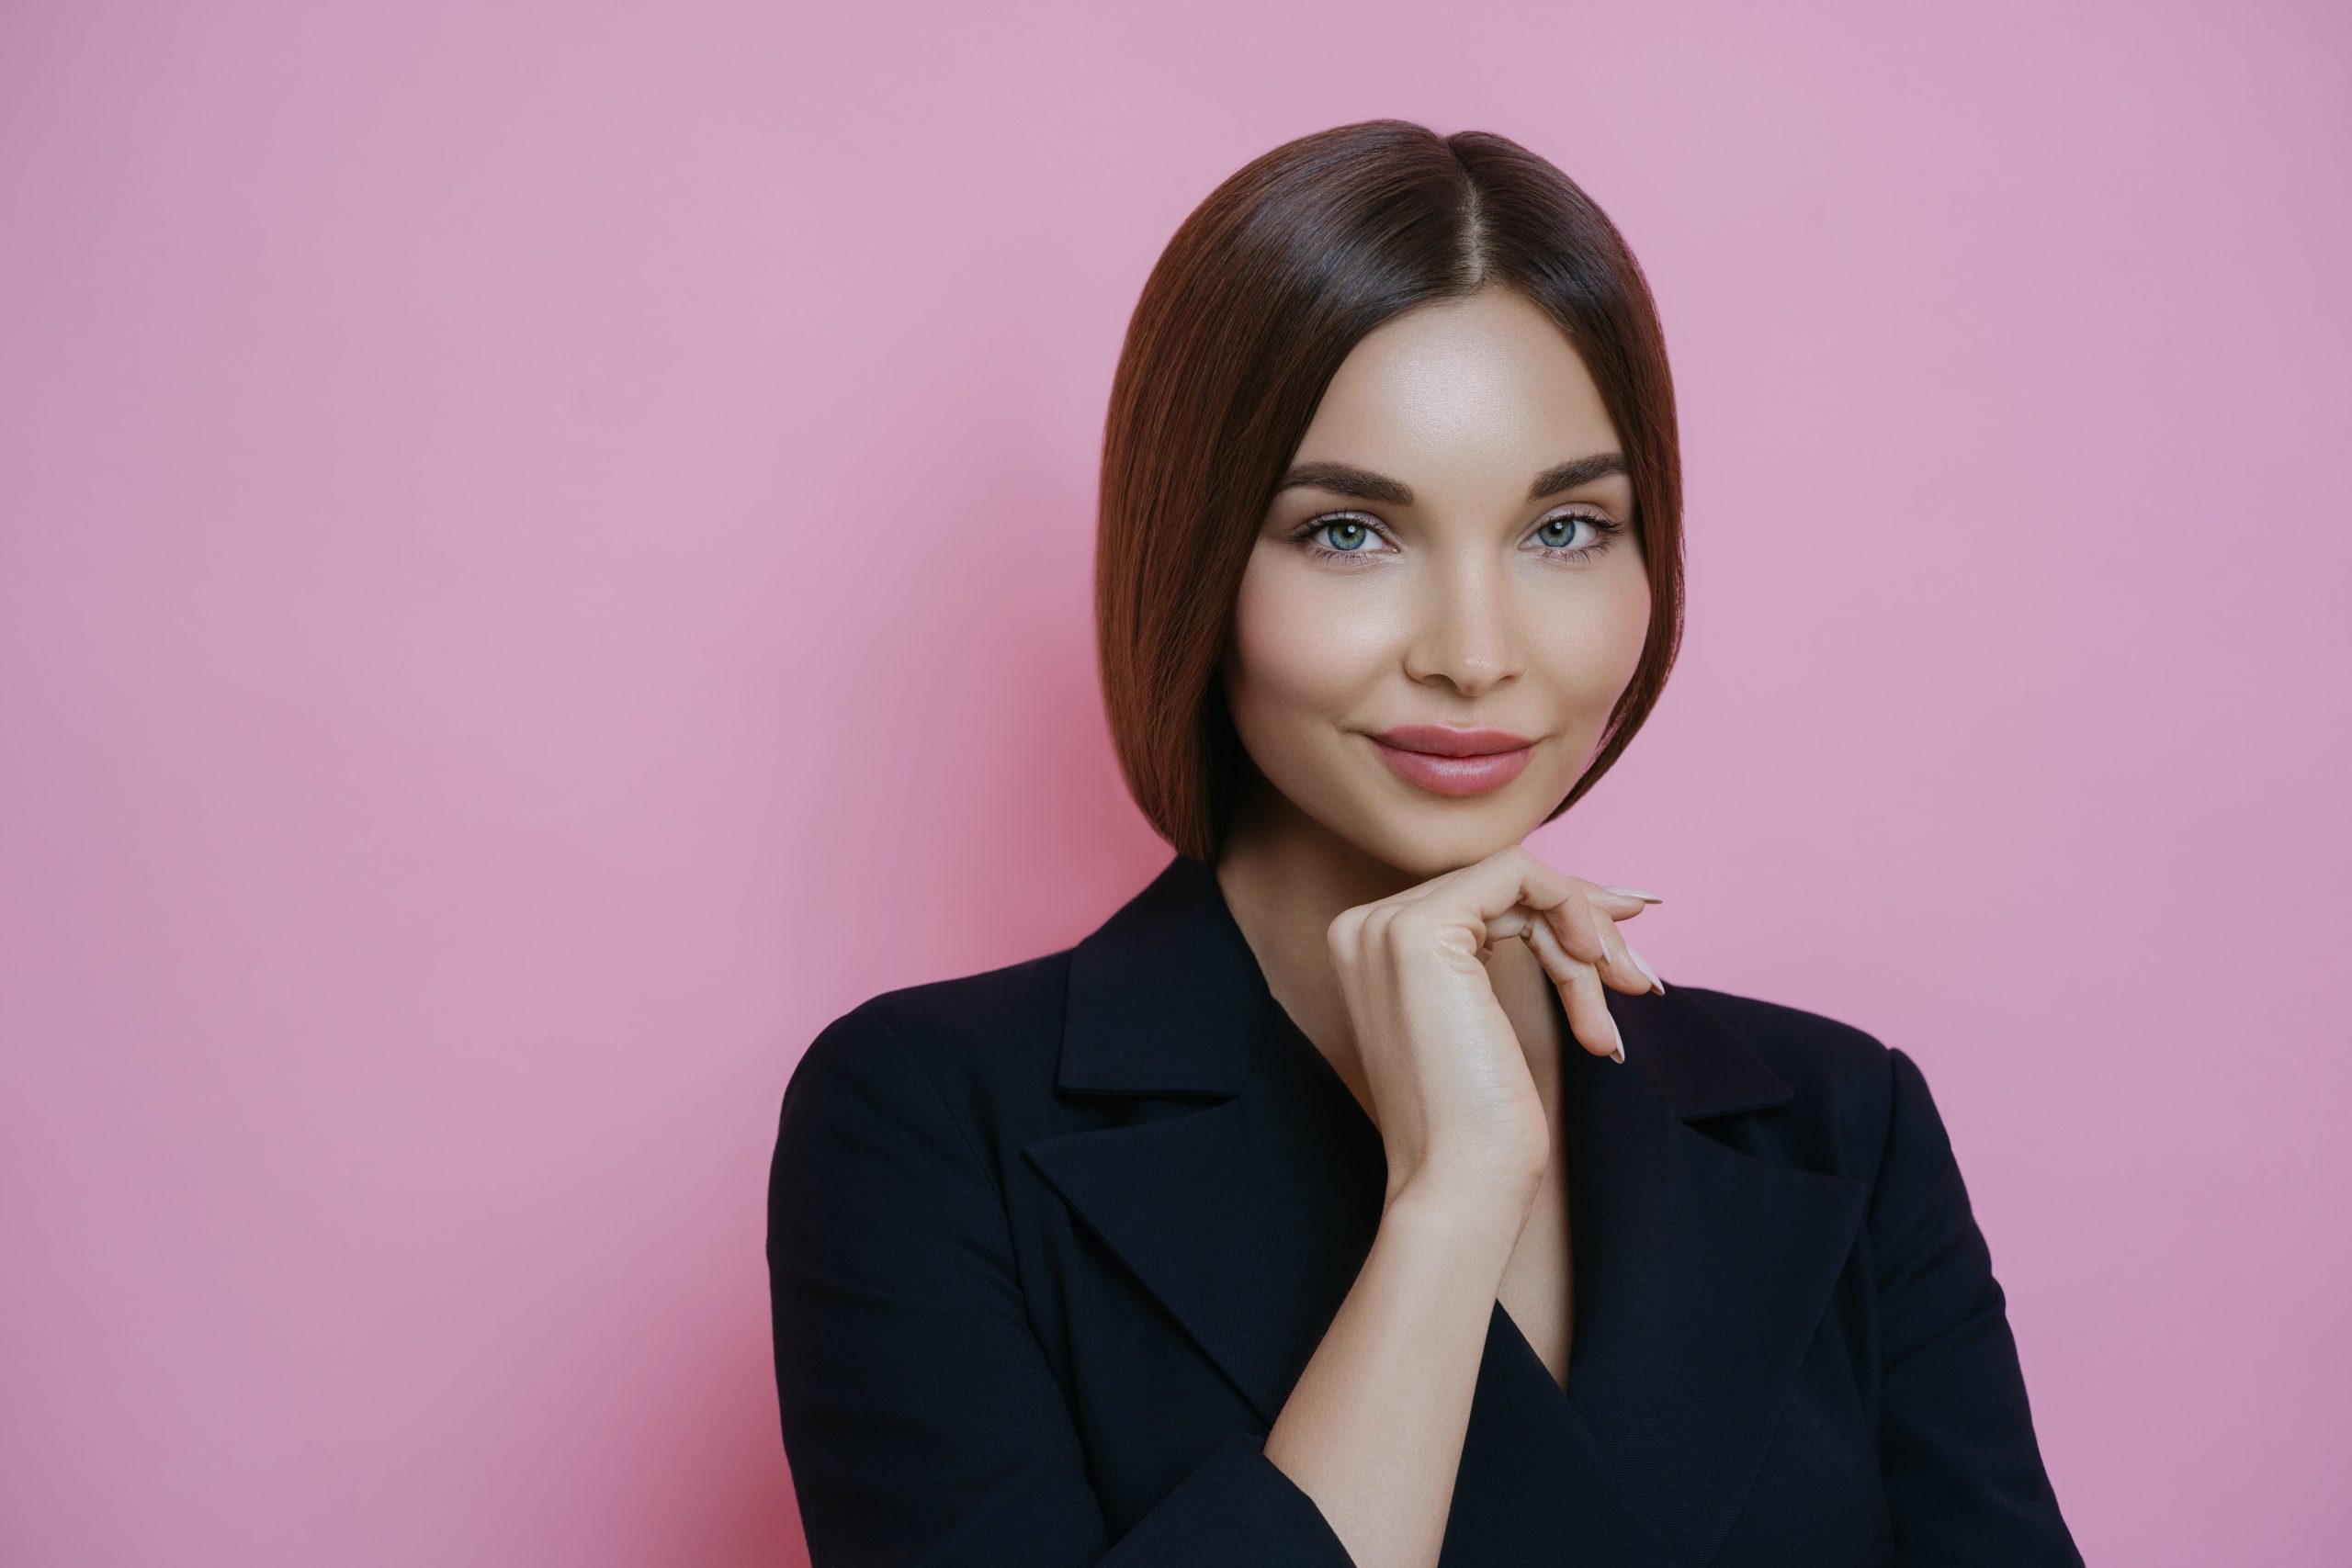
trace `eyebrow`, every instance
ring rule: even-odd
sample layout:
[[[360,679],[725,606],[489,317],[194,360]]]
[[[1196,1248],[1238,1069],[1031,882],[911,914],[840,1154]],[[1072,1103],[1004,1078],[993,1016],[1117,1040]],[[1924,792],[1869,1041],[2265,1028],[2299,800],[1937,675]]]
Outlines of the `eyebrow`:
[[[1277,492],[1295,487],[1310,486],[1361,500],[1406,506],[1414,505],[1414,491],[1404,482],[1373,471],[1340,462],[1318,461],[1294,466],[1276,486]],[[1630,474],[1623,454],[1605,451],[1557,464],[1538,473],[1531,483],[1526,500],[1533,502],[1614,475]]]

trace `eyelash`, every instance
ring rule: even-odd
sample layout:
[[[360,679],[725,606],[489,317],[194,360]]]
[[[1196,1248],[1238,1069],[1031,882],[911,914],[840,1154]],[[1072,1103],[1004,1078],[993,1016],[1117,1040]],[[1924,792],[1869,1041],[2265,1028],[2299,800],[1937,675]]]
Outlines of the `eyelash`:
[[[1599,513],[1580,511],[1553,513],[1535,525],[1540,529],[1555,522],[1571,520],[1587,524],[1600,536],[1592,544],[1577,547],[1544,547],[1542,552],[1546,558],[1560,560],[1585,560],[1602,553],[1625,528],[1623,523]],[[1342,522],[1356,521],[1369,532],[1395,543],[1395,539],[1378,521],[1361,513],[1344,512],[1321,514],[1312,519],[1292,534],[1293,540],[1303,547],[1316,559],[1347,559],[1364,557],[1370,553],[1360,550],[1338,550],[1312,543],[1313,536],[1323,528]]]

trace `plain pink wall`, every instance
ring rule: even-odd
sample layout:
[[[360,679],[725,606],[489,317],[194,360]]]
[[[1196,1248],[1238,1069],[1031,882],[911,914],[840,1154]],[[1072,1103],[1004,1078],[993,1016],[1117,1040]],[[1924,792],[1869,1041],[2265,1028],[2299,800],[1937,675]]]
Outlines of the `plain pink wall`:
[[[1075,941],[1164,860],[1120,787],[1101,721],[1089,628],[1093,459],[1125,319],[1159,247],[1218,179],[1283,139],[1376,114],[1505,131],[1562,164],[1625,228],[1659,295],[1683,401],[1692,623],[1663,708],[1598,793],[1533,844],[1565,869],[1666,893],[1642,940],[1669,976],[1826,1010],[1913,1053],[1942,1102],[2007,1289],[2054,1483],[2092,1562],[2320,1563],[2347,1532],[2346,1065],[2347,535],[2342,485],[2352,332],[2346,12],[2315,5],[1560,6],[841,6],[698,4],[17,4],[0,20],[0,1558],[28,1565],[761,1565],[801,1560],[770,1382],[761,1204],[780,1089],[814,1030],[877,989],[1012,962]]]

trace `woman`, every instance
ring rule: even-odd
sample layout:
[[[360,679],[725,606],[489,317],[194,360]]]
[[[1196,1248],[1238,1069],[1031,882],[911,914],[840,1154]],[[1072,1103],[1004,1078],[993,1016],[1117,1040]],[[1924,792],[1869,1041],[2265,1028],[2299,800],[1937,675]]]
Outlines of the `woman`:
[[[837,1018],[808,1047],[786,1094],[771,1183],[768,1246],[783,1438],[816,1565],[1647,1564],[2079,1563],[2041,1461],[2003,1298],[1927,1084],[1904,1053],[1819,1014],[1661,980],[1619,929],[1656,897],[1563,874],[1521,846],[1605,773],[1658,698],[1681,626],[1679,457],[1669,372],[1647,287],[1613,226],[1562,173],[1504,138],[1378,120],[1302,138],[1250,163],[1191,215],[1153,272],[1129,329],[1109,412],[1098,545],[1099,649],[1114,739],[1132,794],[1176,852],[1154,881],[1074,947],[989,972],[889,991]]]

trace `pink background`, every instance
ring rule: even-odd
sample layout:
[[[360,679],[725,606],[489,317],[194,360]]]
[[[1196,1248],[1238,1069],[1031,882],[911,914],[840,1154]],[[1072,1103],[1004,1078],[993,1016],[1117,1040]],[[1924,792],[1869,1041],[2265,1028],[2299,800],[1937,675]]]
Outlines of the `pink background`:
[[[1624,227],[1657,288],[1679,377],[1688,460],[1691,626],[1661,711],[1597,795],[1532,843],[1565,870],[1664,892],[1641,937],[1668,976],[1826,1010],[1913,1053],[1937,1089],[1995,1250],[2056,1489],[2092,1562],[2321,1563],[2347,1532],[2346,1006],[2347,538],[2342,487],[2352,333],[2346,14],[2320,4],[1634,6],[1209,4],[1183,7],[226,3],[173,7],[17,0],[0,20],[0,1558],[20,1564],[763,1564],[801,1560],[770,1382],[761,1201],[781,1087],[817,1027],[877,989],[1008,963],[1075,941],[1165,859],[1121,790],[1100,716],[1088,624],[1093,459],[1125,313],[1176,222],[1232,168],[1293,134],[1379,114],[1505,131],[1562,164]]]

